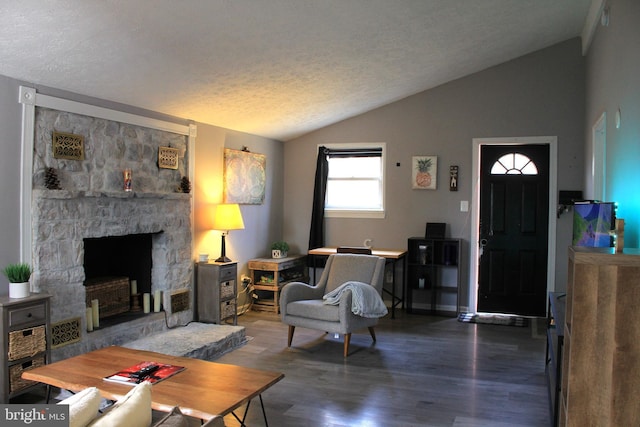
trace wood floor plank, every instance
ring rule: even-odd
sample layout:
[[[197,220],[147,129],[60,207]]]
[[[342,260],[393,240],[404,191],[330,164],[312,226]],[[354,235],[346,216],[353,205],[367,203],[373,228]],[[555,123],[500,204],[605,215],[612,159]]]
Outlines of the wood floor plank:
[[[545,338],[538,328],[462,323],[453,318],[409,314],[397,309],[396,319],[382,318],[376,329],[377,342],[373,343],[367,329],[352,335],[349,358],[344,359],[342,337],[297,327],[291,348],[287,348],[287,328],[274,313],[249,312],[239,317],[238,323],[246,327],[247,344],[219,358],[218,362],[283,372],[286,378],[262,394],[269,423],[273,427],[418,427],[546,427],[550,425],[548,393],[544,373]],[[259,400],[253,400],[248,412],[247,426],[264,426]],[[240,425],[231,415],[224,418],[227,427]]]
[[[263,394],[270,426],[368,426],[487,427],[491,426],[538,427],[550,425],[548,396],[544,374],[545,337],[534,328],[462,323],[453,318],[407,314],[401,311],[396,313],[396,319],[384,318],[376,328],[377,342],[373,343],[367,329],[352,335],[349,358],[342,357],[342,337],[297,327],[291,348],[287,348],[287,329],[273,313],[250,312],[238,318],[251,339],[245,346],[221,357],[220,362],[285,372],[285,379]],[[263,425],[259,405],[255,404],[249,411],[249,425]],[[240,425],[231,417],[225,417],[227,427]]]

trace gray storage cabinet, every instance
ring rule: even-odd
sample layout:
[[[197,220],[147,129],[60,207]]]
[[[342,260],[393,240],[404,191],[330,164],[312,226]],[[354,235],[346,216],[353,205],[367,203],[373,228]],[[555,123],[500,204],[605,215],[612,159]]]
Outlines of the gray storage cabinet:
[[[237,323],[237,262],[224,263],[208,262],[202,262],[197,264],[196,320],[200,322],[221,324],[232,322],[235,326]]]
[[[28,391],[40,383],[21,379],[22,372],[49,363],[51,343],[50,330],[50,295],[34,293],[27,297],[18,299],[12,299],[7,296],[0,296],[0,312],[2,318],[0,324],[0,339],[2,343],[2,351],[0,355],[0,365],[2,369],[0,392],[0,401],[6,404],[12,398]]]

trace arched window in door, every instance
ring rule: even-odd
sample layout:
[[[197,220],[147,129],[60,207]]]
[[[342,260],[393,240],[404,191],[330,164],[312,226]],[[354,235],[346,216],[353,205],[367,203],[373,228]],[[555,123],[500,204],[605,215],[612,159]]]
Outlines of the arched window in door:
[[[538,175],[538,170],[534,162],[528,156],[518,153],[509,153],[500,157],[493,165],[491,169],[491,175],[497,175],[516,174],[523,175]]]

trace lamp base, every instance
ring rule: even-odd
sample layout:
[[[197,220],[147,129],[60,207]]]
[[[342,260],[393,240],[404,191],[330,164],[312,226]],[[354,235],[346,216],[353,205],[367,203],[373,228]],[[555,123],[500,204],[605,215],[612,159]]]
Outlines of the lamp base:
[[[224,263],[231,262],[232,260],[225,256],[221,256],[215,260],[215,262],[220,263]]]

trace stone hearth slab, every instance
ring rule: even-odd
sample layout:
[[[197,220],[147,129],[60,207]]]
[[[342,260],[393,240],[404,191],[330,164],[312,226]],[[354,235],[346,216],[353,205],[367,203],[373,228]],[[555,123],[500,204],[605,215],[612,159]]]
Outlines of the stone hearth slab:
[[[236,348],[246,344],[245,330],[243,326],[222,325],[193,322],[185,326],[159,332],[121,345],[128,348],[151,351],[170,355],[188,357],[211,361]]]

